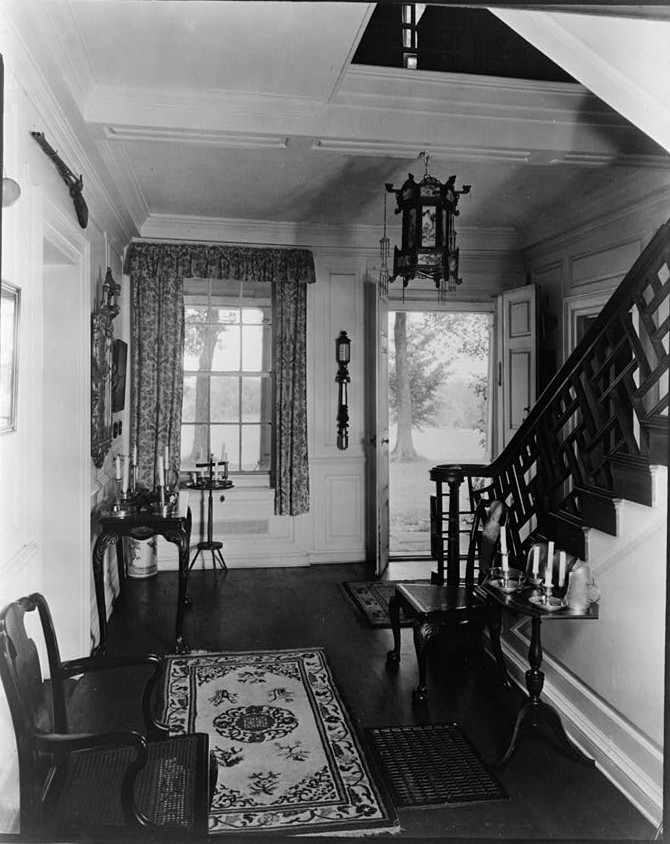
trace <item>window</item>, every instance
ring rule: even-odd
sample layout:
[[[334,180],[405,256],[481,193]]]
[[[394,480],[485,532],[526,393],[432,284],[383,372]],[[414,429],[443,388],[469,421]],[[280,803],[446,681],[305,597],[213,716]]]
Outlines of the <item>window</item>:
[[[272,473],[273,455],[272,441],[274,401],[272,310],[272,284],[230,281],[214,279],[184,279],[185,336],[184,351],[184,389],[181,434],[181,471],[195,471],[197,463],[206,462],[209,454],[216,460],[228,459],[230,473]]]

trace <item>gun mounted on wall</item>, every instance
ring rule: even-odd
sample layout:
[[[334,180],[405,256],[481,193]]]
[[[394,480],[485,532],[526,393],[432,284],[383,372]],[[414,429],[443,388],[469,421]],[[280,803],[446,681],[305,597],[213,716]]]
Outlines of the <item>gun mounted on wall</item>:
[[[58,171],[68,187],[71,198],[72,197],[78,221],[81,227],[85,229],[88,222],[88,208],[83,196],[83,176],[76,177],[46,140],[44,133],[33,131],[30,133],[48,157],[52,160]]]

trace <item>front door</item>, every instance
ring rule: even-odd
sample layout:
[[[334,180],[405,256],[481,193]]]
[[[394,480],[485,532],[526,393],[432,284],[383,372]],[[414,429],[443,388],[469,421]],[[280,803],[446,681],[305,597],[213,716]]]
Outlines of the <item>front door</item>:
[[[365,357],[368,363],[366,377],[369,387],[366,391],[368,402],[366,410],[368,418],[366,429],[370,434],[367,445],[368,453],[367,468],[367,500],[370,504],[368,524],[370,547],[368,558],[375,559],[375,571],[377,576],[383,576],[389,561],[389,441],[388,374],[388,293],[385,285],[380,284],[375,272],[369,272],[366,276],[365,288],[366,294],[366,336],[372,345]]]

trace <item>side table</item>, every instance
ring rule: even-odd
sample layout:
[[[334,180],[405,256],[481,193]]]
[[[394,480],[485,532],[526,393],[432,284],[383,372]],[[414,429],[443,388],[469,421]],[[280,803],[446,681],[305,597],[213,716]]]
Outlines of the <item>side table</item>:
[[[201,551],[210,551],[212,555],[212,563],[215,573],[217,562],[223,570],[228,570],[221,551],[224,543],[213,540],[213,491],[229,489],[234,486],[233,481],[209,478],[204,480],[187,484],[186,489],[193,490],[208,491],[207,540],[197,544],[197,550],[189,566],[189,571],[192,569]],[[219,497],[222,502],[226,499],[223,494]]]
[[[516,614],[521,613],[531,618],[531,638],[528,657],[530,667],[525,676],[528,697],[518,713],[509,745],[497,767],[505,766],[514,755],[522,727],[527,720],[534,729],[543,721],[553,730],[565,754],[576,761],[589,766],[595,765],[595,761],[583,753],[571,740],[565,731],[558,712],[541,697],[544,681],[544,673],[540,670],[543,656],[541,641],[541,625],[543,620],[554,622],[576,620],[598,619],[598,605],[592,602],[585,612],[574,612],[567,608],[551,611],[540,608],[529,599],[536,593],[528,589],[514,593],[506,593],[489,584],[483,584],[474,588],[480,595],[485,596],[494,603]]]
[[[181,499],[169,516],[148,509],[121,516],[115,511],[104,509],[100,516],[101,530],[94,546],[92,563],[100,631],[100,642],[92,653],[105,656],[107,647],[107,625],[103,563],[106,550],[112,543],[116,543],[117,561],[121,600],[125,594],[125,565],[123,547],[123,536],[144,540],[160,534],[168,541],[177,545],[179,557],[179,580],[176,619],[175,642],[176,653],[186,654],[191,650],[183,636],[184,608],[190,600],[187,595],[188,565],[192,516],[190,509]]]

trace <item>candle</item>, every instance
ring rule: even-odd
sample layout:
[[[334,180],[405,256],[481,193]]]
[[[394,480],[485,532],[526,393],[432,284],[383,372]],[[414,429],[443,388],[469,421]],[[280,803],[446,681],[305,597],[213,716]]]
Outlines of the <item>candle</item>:
[[[137,452],[137,445],[133,445],[133,458],[132,463],[133,461],[133,466],[137,466],[138,465]]]
[[[164,485],[164,466],[163,457],[159,455],[158,460],[158,486],[161,487]]]
[[[123,473],[122,490],[124,495],[127,493],[129,481],[129,457],[124,457]]]
[[[563,549],[559,553],[559,586],[563,586],[565,581],[566,567],[566,553]]]
[[[503,570],[508,570],[508,554],[506,534],[506,529],[503,527],[501,530],[500,541],[501,539],[501,550],[502,566]]]
[[[552,583],[553,567],[554,545],[553,541],[548,541],[547,557],[545,575],[545,587],[551,587]]]
[[[533,545],[532,568],[532,573],[533,577],[537,578],[539,574],[539,565],[540,549],[538,545]]]

